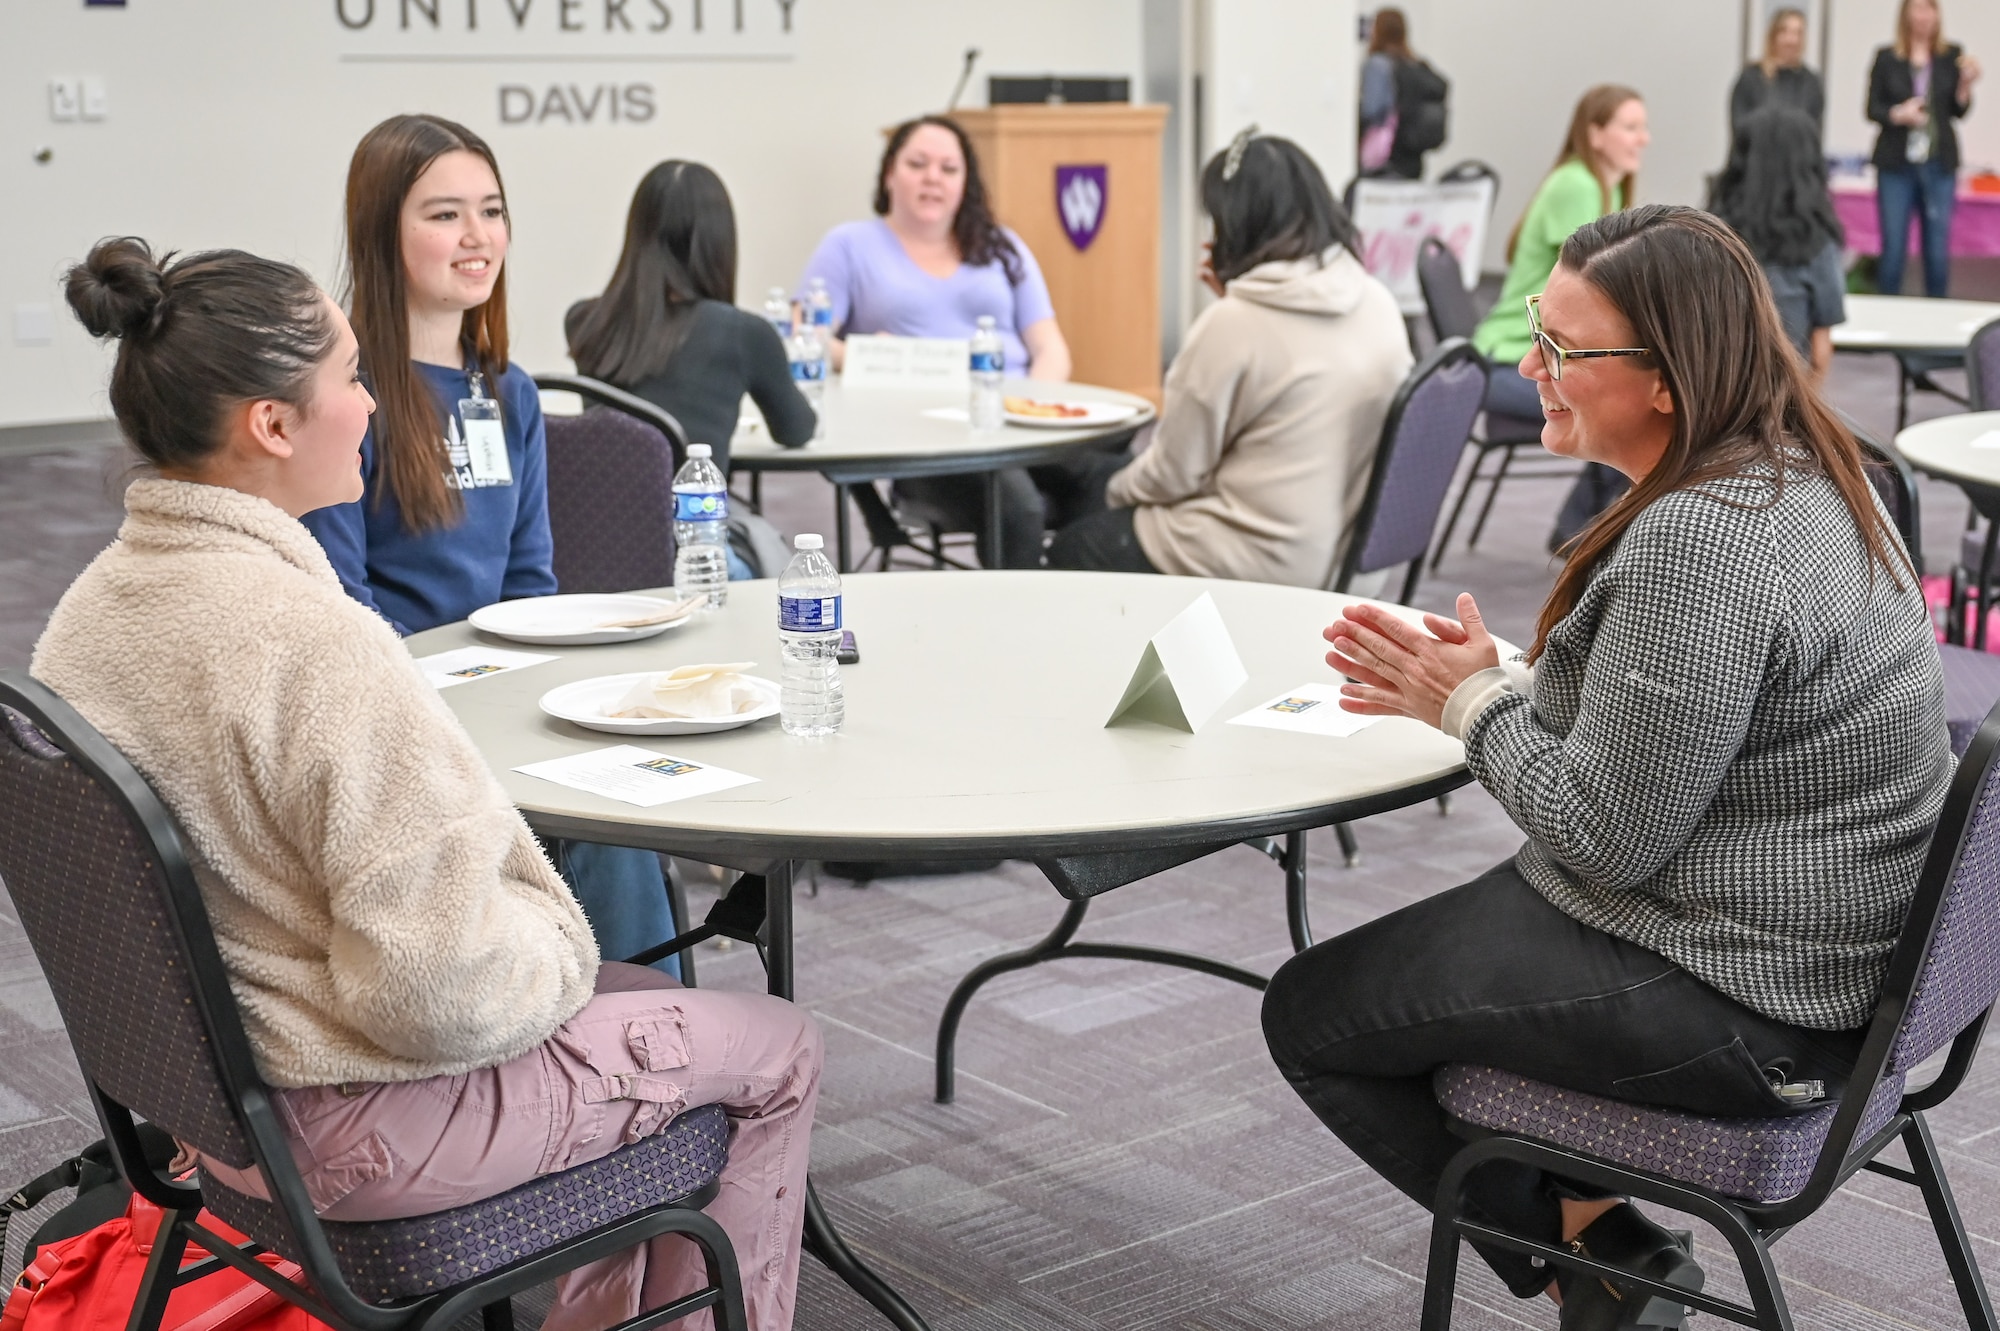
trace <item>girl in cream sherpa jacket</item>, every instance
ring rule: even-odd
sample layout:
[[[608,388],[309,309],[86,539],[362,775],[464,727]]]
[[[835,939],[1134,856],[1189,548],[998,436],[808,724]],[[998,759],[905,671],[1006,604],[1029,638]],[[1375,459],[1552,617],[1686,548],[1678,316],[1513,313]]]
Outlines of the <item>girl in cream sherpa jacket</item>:
[[[148,478],[131,485],[119,536],[65,593],[36,648],[30,672],[64,696],[145,774],[187,831],[199,882],[262,1075],[276,1087],[408,1081],[498,1065],[536,1048],[592,997],[597,946],[577,904],[476,750],[386,622],[347,596],[319,546],[303,525],[266,500],[218,486]]]

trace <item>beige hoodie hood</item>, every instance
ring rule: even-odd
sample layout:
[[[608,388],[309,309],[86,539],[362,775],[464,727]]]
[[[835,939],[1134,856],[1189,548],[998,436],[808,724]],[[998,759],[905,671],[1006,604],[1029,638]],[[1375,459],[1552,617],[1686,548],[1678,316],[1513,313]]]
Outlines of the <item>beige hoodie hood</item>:
[[[1271,308],[1314,315],[1341,316],[1355,311],[1372,281],[1358,260],[1343,246],[1334,246],[1318,257],[1262,263],[1226,285],[1229,295]]]

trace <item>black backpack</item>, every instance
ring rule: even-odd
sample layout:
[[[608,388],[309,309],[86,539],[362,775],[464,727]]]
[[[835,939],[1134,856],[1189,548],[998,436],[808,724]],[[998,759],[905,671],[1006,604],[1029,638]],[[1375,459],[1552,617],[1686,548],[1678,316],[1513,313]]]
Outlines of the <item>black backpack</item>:
[[[133,1193],[113,1165],[108,1144],[101,1140],[83,1148],[79,1154],[22,1186],[0,1205],[0,1252],[4,1250],[9,1223],[13,1216],[29,1210],[55,1192],[68,1188],[76,1189],[76,1197],[44,1221],[29,1240],[23,1255],[24,1264],[31,1264],[41,1247],[85,1233],[123,1214]],[[168,1133],[148,1123],[139,1123],[136,1130],[150,1166],[163,1171],[178,1151]]]
[[[1448,125],[1449,83],[1425,62],[1414,60],[1398,60],[1395,72],[1397,127],[1393,150],[1396,154],[1415,155],[1435,149],[1445,141]]]

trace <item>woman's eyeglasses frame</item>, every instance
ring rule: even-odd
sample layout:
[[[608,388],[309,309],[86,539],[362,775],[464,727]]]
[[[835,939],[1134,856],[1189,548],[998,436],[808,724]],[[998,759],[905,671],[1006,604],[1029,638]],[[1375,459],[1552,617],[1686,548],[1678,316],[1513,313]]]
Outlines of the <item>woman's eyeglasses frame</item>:
[[[1566,349],[1557,344],[1542,328],[1539,312],[1540,294],[1526,296],[1525,301],[1532,337],[1551,380],[1558,382],[1562,380],[1564,363],[1572,358],[1580,360],[1621,357],[1651,356],[1655,353],[1649,348]]]

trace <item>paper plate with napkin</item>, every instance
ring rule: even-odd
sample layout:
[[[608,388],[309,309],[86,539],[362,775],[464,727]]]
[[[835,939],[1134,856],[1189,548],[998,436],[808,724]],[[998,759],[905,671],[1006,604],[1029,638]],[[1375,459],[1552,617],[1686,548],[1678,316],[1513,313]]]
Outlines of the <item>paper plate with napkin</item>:
[[[665,671],[598,677],[558,687],[540,698],[542,712],[587,728],[613,733],[651,735],[690,734],[731,729],[778,714],[779,686],[773,681],[744,673],[754,666],[752,662],[721,664],[692,664]]]
[[[703,598],[668,599],[630,594],[562,594],[502,601],[476,610],[468,618],[473,628],[515,641],[545,645],[581,645],[634,641],[654,636],[691,621]]]

